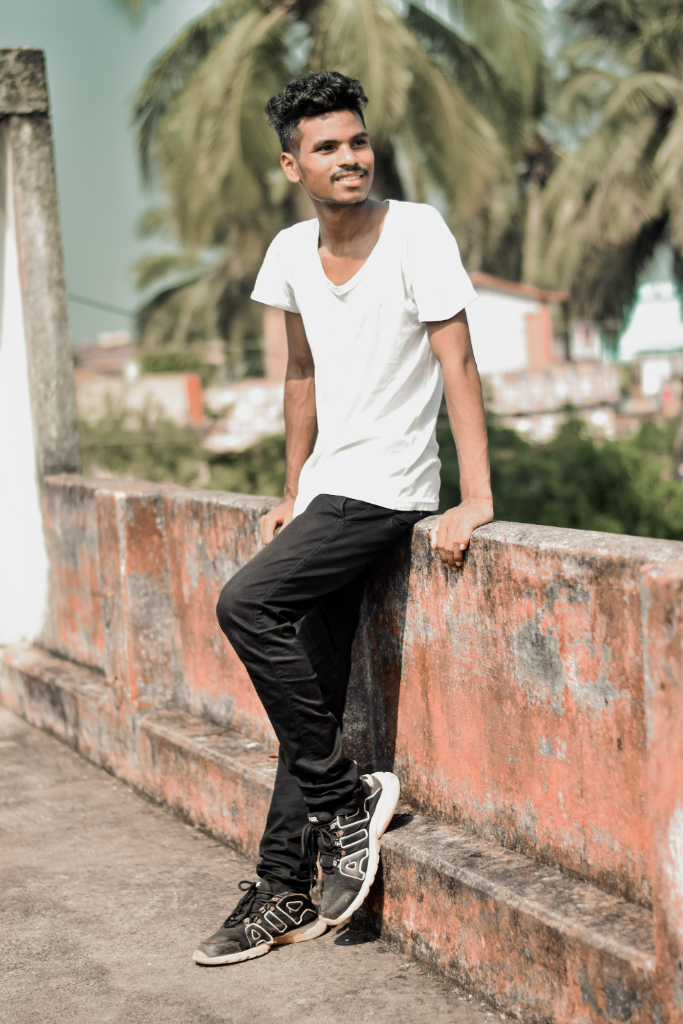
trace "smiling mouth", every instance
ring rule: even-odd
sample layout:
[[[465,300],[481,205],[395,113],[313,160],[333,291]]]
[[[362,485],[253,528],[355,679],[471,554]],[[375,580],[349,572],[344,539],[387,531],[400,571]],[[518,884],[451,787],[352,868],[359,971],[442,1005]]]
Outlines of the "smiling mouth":
[[[338,176],[334,178],[334,181],[349,184],[359,183],[365,175],[365,171],[356,172]]]

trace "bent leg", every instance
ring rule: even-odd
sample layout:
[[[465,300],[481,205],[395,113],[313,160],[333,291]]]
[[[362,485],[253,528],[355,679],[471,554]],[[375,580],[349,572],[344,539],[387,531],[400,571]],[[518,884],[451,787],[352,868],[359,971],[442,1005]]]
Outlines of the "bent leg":
[[[276,538],[230,580],[222,592],[217,609],[220,624],[247,669],[280,742],[284,763],[300,785],[308,811],[337,811],[355,808],[358,778],[354,763],[343,755],[340,724],[325,702],[317,676],[294,625],[325,596],[350,583],[380,552],[400,537],[409,525],[405,515],[359,501],[322,494]],[[417,520],[421,513],[407,514]]]
[[[297,629],[299,639],[316,674],[325,706],[334,716],[341,729],[351,665],[351,649],[357,625],[368,568],[347,585],[321,599],[301,621]],[[274,891],[307,890],[310,883],[310,868],[307,860],[301,857],[301,835],[308,820],[307,809],[299,784],[289,771],[280,752],[273,795],[259,851],[260,861],[257,870],[258,875],[269,880]]]

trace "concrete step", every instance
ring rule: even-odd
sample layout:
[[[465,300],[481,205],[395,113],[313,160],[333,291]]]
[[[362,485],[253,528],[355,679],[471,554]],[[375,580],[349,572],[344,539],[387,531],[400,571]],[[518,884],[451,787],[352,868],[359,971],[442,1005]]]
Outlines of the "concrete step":
[[[442,824],[404,808],[383,840],[382,869],[363,914],[384,936],[400,944],[410,955],[477,991],[524,1021],[593,1024],[610,1020],[649,1024],[664,1019],[655,997],[655,968],[652,912],[473,835],[460,827]],[[255,856],[272,789],[275,768],[268,743],[175,710],[152,711],[129,717],[119,690],[94,671],[54,657],[35,648],[13,648],[3,651],[0,691],[3,704],[33,724],[45,729],[93,760],[247,854]]]

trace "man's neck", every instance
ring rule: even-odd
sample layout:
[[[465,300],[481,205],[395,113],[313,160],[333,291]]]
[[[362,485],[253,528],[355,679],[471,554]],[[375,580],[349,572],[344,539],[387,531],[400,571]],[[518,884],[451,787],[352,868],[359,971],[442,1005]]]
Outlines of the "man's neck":
[[[333,255],[343,255],[353,243],[367,234],[374,232],[382,222],[386,213],[387,204],[368,199],[356,204],[333,204],[313,200],[320,226],[320,243]]]

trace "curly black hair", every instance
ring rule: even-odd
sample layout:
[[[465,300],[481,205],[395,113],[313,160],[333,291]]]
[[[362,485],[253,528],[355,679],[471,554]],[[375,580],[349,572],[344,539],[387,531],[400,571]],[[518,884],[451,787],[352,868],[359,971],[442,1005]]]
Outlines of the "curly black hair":
[[[301,119],[340,110],[350,110],[357,114],[365,125],[362,108],[368,101],[360,81],[337,72],[317,71],[304,76],[290,83],[279,93],[268,101],[265,110],[267,119],[278,135],[284,152],[289,152],[290,143]]]

